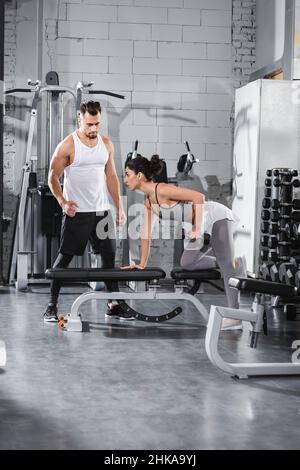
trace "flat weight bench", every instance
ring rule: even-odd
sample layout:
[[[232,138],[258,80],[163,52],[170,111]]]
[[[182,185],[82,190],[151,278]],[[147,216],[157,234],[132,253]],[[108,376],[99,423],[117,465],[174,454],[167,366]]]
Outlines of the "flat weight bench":
[[[106,299],[118,300],[122,309],[130,314],[139,321],[152,322],[156,323],[169,320],[182,312],[182,308],[178,307],[165,314],[159,315],[145,315],[131,308],[124,300],[185,300],[194,304],[204,320],[206,325],[208,318],[208,313],[204,305],[193,295],[198,286],[203,282],[219,279],[220,275],[219,271],[215,269],[210,270],[188,271],[180,269],[175,269],[170,273],[174,281],[174,292],[159,292],[160,285],[159,281],[167,275],[161,268],[146,268],[142,270],[105,269],[93,268],[80,269],[78,268],[54,268],[46,271],[45,277],[50,280],[55,279],[65,282],[77,282],[122,281],[130,282],[135,281],[137,290],[129,292],[122,291],[118,292],[109,292],[89,291],[82,294],[75,300],[71,308],[71,313],[67,315],[65,329],[69,331],[82,331],[82,323],[79,311],[80,306],[85,302],[89,300],[108,300]],[[185,282],[188,280],[193,280],[194,284],[192,288]],[[143,284],[143,291],[141,291],[141,284]]]
[[[256,348],[259,334],[262,329],[267,333],[267,318],[265,304],[265,296],[268,295],[290,298],[299,296],[300,290],[292,286],[278,283],[254,279],[240,278],[231,278],[229,281],[229,286],[240,291],[254,293],[255,295],[251,310],[232,309],[232,308],[211,305],[205,341],[205,345],[206,351],[211,362],[217,367],[223,371],[239,378],[247,378],[251,376],[272,375],[296,375],[300,374],[300,363],[296,362],[280,363],[228,363],[223,360],[218,351],[218,342],[223,318],[228,318],[250,322],[252,326],[250,333],[249,344],[250,348]],[[292,347],[297,347],[298,341],[294,341]]]

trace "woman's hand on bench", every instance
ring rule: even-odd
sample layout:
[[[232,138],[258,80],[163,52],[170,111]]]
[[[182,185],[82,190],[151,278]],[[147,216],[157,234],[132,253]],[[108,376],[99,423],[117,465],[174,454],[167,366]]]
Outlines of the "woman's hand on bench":
[[[121,269],[140,269],[142,270],[146,267],[143,265],[134,263],[133,261],[131,264],[126,266],[122,266]]]

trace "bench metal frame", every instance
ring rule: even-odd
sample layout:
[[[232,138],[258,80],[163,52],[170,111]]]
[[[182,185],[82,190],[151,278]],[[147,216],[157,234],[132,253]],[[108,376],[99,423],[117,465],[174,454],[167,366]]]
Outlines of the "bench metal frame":
[[[80,307],[86,302],[90,300],[140,300],[185,300],[192,303],[196,308],[207,325],[208,318],[208,312],[206,308],[200,300],[189,293],[185,291],[186,284],[176,285],[174,292],[158,292],[159,288],[159,284],[152,284],[146,281],[142,283],[145,284],[145,290],[141,292],[139,289],[139,282],[136,283],[136,287],[137,291],[131,292],[120,291],[118,292],[100,292],[98,291],[86,292],[77,297],[71,308],[71,313],[66,316],[67,321],[65,327],[66,331],[71,331],[82,332],[82,324],[81,315],[79,311]]]
[[[206,352],[213,365],[225,372],[241,379],[253,376],[292,375],[300,375],[300,363],[296,362],[270,363],[230,363],[225,361],[220,355],[218,349],[219,339],[223,318],[228,318],[237,320],[250,322],[252,325],[252,329],[250,332],[250,347],[256,347],[257,343],[258,335],[262,328],[263,324],[263,318],[265,310],[265,294],[256,294],[251,310],[243,310],[211,305],[205,341]]]

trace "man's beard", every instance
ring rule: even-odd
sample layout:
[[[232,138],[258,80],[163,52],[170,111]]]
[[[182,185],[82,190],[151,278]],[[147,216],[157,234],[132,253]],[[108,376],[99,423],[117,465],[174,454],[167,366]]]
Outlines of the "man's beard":
[[[94,139],[97,138],[97,133],[93,133],[95,134],[86,134],[86,137],[90,139]]]

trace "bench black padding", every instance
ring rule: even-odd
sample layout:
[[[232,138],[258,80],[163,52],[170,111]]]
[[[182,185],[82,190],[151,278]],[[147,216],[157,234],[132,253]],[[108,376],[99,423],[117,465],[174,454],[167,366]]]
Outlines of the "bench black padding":
[[[148,281],[165,278],[166,274],[161,268],[146,268],[142,270],[138,269],[127,269],[129,270],[118,269],[85,268],[55,268],[46,270],[45,275],[46,279],[54,279],[69,282],[79,282],[102,281]]]
[[[292,286],[274,282],[262,280],[255,279],[239,278],[229,278],[229,286],[235,288],[239,290],[246,291],[254,293],[259,293],[282,297],[294,297],[299,296],[298,289]]]
[[[191,280],[202,281],[204,282],[210,280],[217,280],[221,278],[221,277],[220,273],[218,269],[198,270],[186,270],[179,268],[174,268],[171,272],[171,277],[175,280]]]

